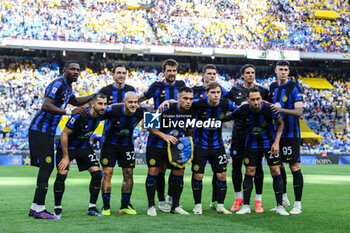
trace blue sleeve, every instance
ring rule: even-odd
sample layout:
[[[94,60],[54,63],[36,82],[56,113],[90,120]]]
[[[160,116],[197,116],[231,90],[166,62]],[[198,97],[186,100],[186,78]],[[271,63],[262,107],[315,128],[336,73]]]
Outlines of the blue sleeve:
[[[296,102],[303,101],[303,95],[302,88],[298,85],[296,85],[293,90],[292,95],[295,103]]]
[[[59,92],[59,88],[62,86],[62,83],[57,81],[55,82],[54,82],[50,85],[48,86],[46,90],[45,97],[49,97],[55,100]]]
[[[149,99],[155,96],[156,89],[155,84],[154,82],[145,93],[144,91],[144,97],[145,95],[146,99]]]
[[[237,107],[232,101],[228,100],[228,111],[235,111],[233,110],[237,109]]]
[[[66,125],[66,127],[72,130],[74,130],[78,127],[79,123],[78,124],[80,115],[78,114],[79,115],[72,116],[68,121]]]
[[[224,88],[222,86],[221,90],[222,88],[222,97],[226,97],[229,93],[229,91],[228,91]]]

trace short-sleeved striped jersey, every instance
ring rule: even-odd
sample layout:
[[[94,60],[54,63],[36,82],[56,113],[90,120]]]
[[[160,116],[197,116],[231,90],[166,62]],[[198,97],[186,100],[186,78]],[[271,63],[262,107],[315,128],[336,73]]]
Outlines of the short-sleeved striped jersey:
[[[63,77],[55,80],[51,82],[48,86],[45,91],[45,98],[50,98],[54,100],[53,105],[61,109],[65,109],[70,100],[70,99],[74,97],[71,86],[69,86]],[[62,116],[50,113],[41,109],[37,113],[31,122],[29,129],[40,132],[50,134],[52,137],[55,134],[57,126],[60,121]]]

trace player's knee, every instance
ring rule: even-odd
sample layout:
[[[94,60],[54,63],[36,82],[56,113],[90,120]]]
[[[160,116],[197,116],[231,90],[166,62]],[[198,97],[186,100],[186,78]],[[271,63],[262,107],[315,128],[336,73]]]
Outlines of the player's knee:
[[[59,173],[57,173],[56,177],[56,181],[62,182],[66,182],[65,181],[67,177],[68,171],[64,174],[63,173],[65,172]]]
[[[295,163],[290,163],[290,170],[293,172],[300,170],[300,163],[298,162],[293,162]]]
[[[248,166],[246,168],[246,174],[252,176],[254,176],[256,171],[256,167],[252,167]]]
[[[178,169],[176,170],[172,170],[173,175],[178,176],[184,176],[184,171],[186,170],[182,169]]]
[[[200,173],[194,173],[194,178],[195,180],[199,180],[199,181],[203,180],[203,178],[204,174]]]
[[[101,181],[102,179],[102,171],[100,170],[96,171],[90,173],[92,178],[92,180],[97,181]]]
[[[148,168],[148,174],[152,176],[158,176],[159,172],[159,168],[157,167],[152,167]]]
[[[270,172],[272,176],[276,176],[280,175],[280,166],[270,166]]]
[[[223,173],[217,173],[217,180],[222,181],[226,181],[226,172],[221,172]]]
[[[104,168],[103,171],[103,176],[104,180],[111,180],[113,173],[113,168],[111,168],[107,167],[109,168]]]

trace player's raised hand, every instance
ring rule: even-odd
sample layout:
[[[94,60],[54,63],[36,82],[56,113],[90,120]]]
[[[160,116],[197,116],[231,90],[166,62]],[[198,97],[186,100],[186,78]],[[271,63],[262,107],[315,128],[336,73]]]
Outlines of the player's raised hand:
[[[169,101],[164,101],[163,103],[159,105],[158,110],[160,112],[162,112],[166,110],[167,109],[169,109],[170,103]]]
[[[167,143],[171,143],[175,145],[176,144],[178,143],[178,139],[175,137],[171,135],[165,135],[163,138],[163,140],[167,142]]]
[[[63,158],[59,164],[58,165],[58,171],[62,172],[65,171],[65,170],[70,163],[69,158],[65,159],[67,158]]]
[[[278,142],[274,142],[271,147],[271,152],[274,156],[275,155],[279,154],[279,143]]]
[[[88,114],[88,109],[85,107],[78,107],[72,110],[72,116],[79,114],[83,116],[89,115]]]

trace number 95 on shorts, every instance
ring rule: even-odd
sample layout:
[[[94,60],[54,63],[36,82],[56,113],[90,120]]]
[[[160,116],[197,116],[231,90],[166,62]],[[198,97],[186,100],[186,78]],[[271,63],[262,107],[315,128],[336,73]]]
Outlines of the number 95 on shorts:
[[[300,162],[300,139],[298,138],[281,138],[280,143],[280,153],[282,157],[283,162],[288,162],[286,163],[293,162]]]

